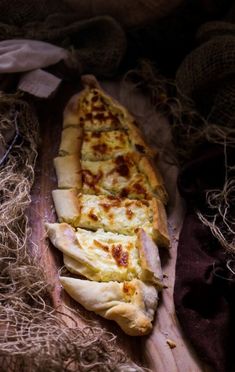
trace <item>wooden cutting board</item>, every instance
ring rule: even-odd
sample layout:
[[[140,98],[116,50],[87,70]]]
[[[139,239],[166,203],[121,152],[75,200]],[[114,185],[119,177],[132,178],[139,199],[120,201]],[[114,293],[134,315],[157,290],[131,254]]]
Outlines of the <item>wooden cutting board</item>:
[[[53,98],[44,101],[40,100],[35,103],[40,123],[40,131],[41,135],[39,149],[39,153],[36,166],[35,182],[32,191],[32,202],[30,210],[30,221],[32,228],[32,241],[38,245],[41,255],[41,260],[48,281],[51,285],[51,293],[53,305],[58,310],[72,316],[64,319],[68,325],[73,326],[74,317],[81,327],[86,324],[84,318],[97,320],[100,325],[117,336],[117,342],[121,349],[136,363],[149,368],[155,372],[196,372],[209,370],[201,365],[188,344],[182,334],[175,314],[173,300],[174,274],[177,246],[177,237],[183,212],[179,206],[180,202],[175,186],[173,188],[174,199],[169,209],[169,222],[172,245],[170,252],[161,252],[162,265],[165,276],[165,282],[167,286],[162,293],[152,335],[144,337],[130,337],[124,334],[114,322],[108,321],[87,311],[74,301],[62,290],[58,280],[58,272],[63,265],[62,254],[48,242],[45,236],[44,222],[56,222],[56,217],[50,192],[57,187],[55,172],[53,166],[53,158],[57,155],[62,126],[62,116],[65,105],[71,96],[79,91],[80,87],[76,82],[72,84],[67,82],[62,85],[57,93]],[[172,185],[176,184],[177,170],[163,163],[165,179]],[[112,93],[117,94],[118,89],[116,86]],[[67,308],[69,307],[76,311],[76,315]]]

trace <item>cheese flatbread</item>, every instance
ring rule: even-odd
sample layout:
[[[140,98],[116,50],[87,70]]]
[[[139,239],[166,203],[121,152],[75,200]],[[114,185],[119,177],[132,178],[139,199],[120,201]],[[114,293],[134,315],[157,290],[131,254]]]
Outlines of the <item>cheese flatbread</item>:
[[[73,273],[82,275],[91,280],[100,281],[128,281],[137,278],[154,283],[160,288],[162,287],[162,274],[159,255],[157,247],[141,228],[135,236],[128,236],[107,232],[101,229],[94,232],[78,228],[77,231],[65,223],[55,224],[46,224],[47,234],[54,246],[64,253],[64,262],[66,267]]]
[[[110,159],[116,156],[124,154],[131,151],[131,145],[128,136],[126,132],[122,130],[114,130],[116,131],[101,132],[97,132],[85,131],[83,138],[81,158],[84,160],[88,160],[93,161]]]
[[[79,120],[85,131],[102,131],[119,129],[123,129],[122,122],[124,116],[122,112],[116,107],[112,104],[109,103],[107,98],[99,90],[95,89],[89,89],[87,93],[79,103]]]
[[[160,245],[169,246],[169,240],[166,223],[166,219],[164,207],[158,199],[154,198],[150,200],[139,200],[109,196],[97,195],[78,194],[73,190],[54,190],[52,194],[58,218],[62,222],[66,222],[70,223],[74,226],[94,230],[102,228],[106,231],[116,232],[123,234],[131,235],[135,234],[138,228],[142,228]]]
[[[158,303],[158,294],[157,289],[153,286],[137,279],[127,282],[120,283],[112,281],[107,283],[90,281],[64,277],[60,277],[60,281],[63,287],[70,296],[81,304],[88,310],[93,311],[105,318],[117,322],[124,332],[132,336],[141,336],[150,332],[152,328],[152,322],[154,318],[154,314]]]
[[[121,155],[109,160],[103,161],[81,161],[82,175],[83,185],[82,192],[88,194],[108,194],[135,199],[151,199],[154,195],[166,201],[166,194],[163,182],[160,176],[157,177],[148,159],[136,153],[128,153],[125,155]]]
[[[87,76],[82,78],[86,86],[84,90],[71,98],[66,107],[64,114],[64,128],[75,126],[82,128],[86,132],[101,132],[102,134],[106,131],[125,131],[128,135],[132,150],[145,154],[151,157],[156,155],[156,151],[150,149],[137,126],[136,122],[126,109],[115,100],[103,91],[94,77]]]
[[[87,279],[85,280],[61,277],[61,283],[66,291],[84,307],[108,319],[116,321],[126,333],[133,336],[150,333],[158,299],[158,290],[163,289],[163,279],[158,249],[158,245],[168,247],[170,242],[164,205],[167,201],[167,195],[162,177],[154,167],[156,152],[147,145],[137,124],[131,114],[114,99],[103,91],[94,77],[89,75],[81,78],[85,87],[82,92],[72,97],[64,110],[63,127],[58,155],[54,160],[58,183],[58,189],[52,192],[56,212],[60,223],[46,224],[47,234],[51,241],[63,254],[65,267],[73,274]]]

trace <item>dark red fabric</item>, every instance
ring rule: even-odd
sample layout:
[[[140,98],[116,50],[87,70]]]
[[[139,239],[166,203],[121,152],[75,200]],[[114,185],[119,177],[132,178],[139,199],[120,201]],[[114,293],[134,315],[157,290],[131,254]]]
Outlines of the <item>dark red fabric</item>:
[[[196,207],[205,212],[209,212],[205,200],[205,194],[206,190],[223,186],[225,171],[224,147],[220,146],[212,146],[207,144],[199,149],[193,160],[186,165],[180,174],[178,182],[180,191],[187,202],[188,208],[179,239],[174,296],[176,312],[182,328],[201,358],[212,367],[213,372],[235,371],[234,367],[235,325],[235,277],[228,269],[226,265],[229,257],[219,243],[212,235],[210,229],[202,224],[195,213]],[[229,164],[235,163],[235,149],[228,149],[227,154]]]

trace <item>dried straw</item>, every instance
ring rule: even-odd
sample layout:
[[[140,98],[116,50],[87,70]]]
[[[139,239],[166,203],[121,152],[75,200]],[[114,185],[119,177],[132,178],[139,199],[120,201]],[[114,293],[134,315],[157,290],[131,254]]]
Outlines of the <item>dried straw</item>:
[[[222,189],[208,190],[206,196],[207,204],[210,210],[210,214],[203,214],[199,211],[196,212],[199,218],[205,225],[209,227],[212,233],[219,241],[226,251],[234,255],[235,253],[235,219],[233,216],[232,209],[234,208],[235,198],[235,181],[234,176],[230,173],[234,172],[234,166],[229,166],[227,163],[227,155],[226,150],[227,146],[225,141],[224,145],[225,157],[225,182]],[[233,272],[232,270],[229,271]]]

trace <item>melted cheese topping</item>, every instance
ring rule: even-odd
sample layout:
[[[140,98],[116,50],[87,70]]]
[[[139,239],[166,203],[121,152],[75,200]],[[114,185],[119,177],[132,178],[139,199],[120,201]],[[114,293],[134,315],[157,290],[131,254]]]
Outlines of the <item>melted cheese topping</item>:
[[[102,132],[92,132],[90,131],[84,132],[84,135],[82,147],[82,159],[85,160],[97,161],[98,160],[106,160],[122,154],[124,154],[131,150],[131,146],[127,134],[123,131],[114,130],[116,131]]]
[[[91,162],[93,161],[81,161],[82,168],[83,190],[84,194],[114,194],[121,197],[126,197],[134,199],[149,199],[154,196],[147,179],[144,174],[140,173],[135,162],[129,154],[124,156],[119,156],[114,159],[103,161]]]
[[[151,201],[141,200],[121,199],[117,197],[108,196],[84,195],[80,195],[79,200],[81,207],[80,213],[81,213],[78,224],[79,227],[95,230],[99,228],[103,228],[106,231],[118,232],[122,234],[135,234],[136,230],[141,226],[149,235],[153,236],[153,229],[152,225],[153,213],[151,203]]]
[[[86,131],[101,131],[112,130],[122,128],[122,122],[124,118],[124,115],[120,109],[114,105],[110,104],[107,98],[102,95],[99,90],[95,89],[90,89],[80,104],[80,110],[82,114],[79,119],[85,130]]]
[[[103,231],[105,230],[100,229],[95,232],[88,231],[81,229],[77,229],[76,237],[82,252],[78,252],[77,259],[78,263],[76,266],[76,260],[73,259],[73,261],[66,259],[67,265],[71,270],[81,274],[92,280],[105,281],[114,280],[118,281],[131,280],[136,277],[140,276],[142,272],[139,261],[139,255],[136,246],[136,236],[127,236]],[[81,272],[80,265],[82,262],[87,267],[89,271]],[[81,258],[85,257],[86,262]],[[95,266],[95,270],[93,270],[93,266]]]

